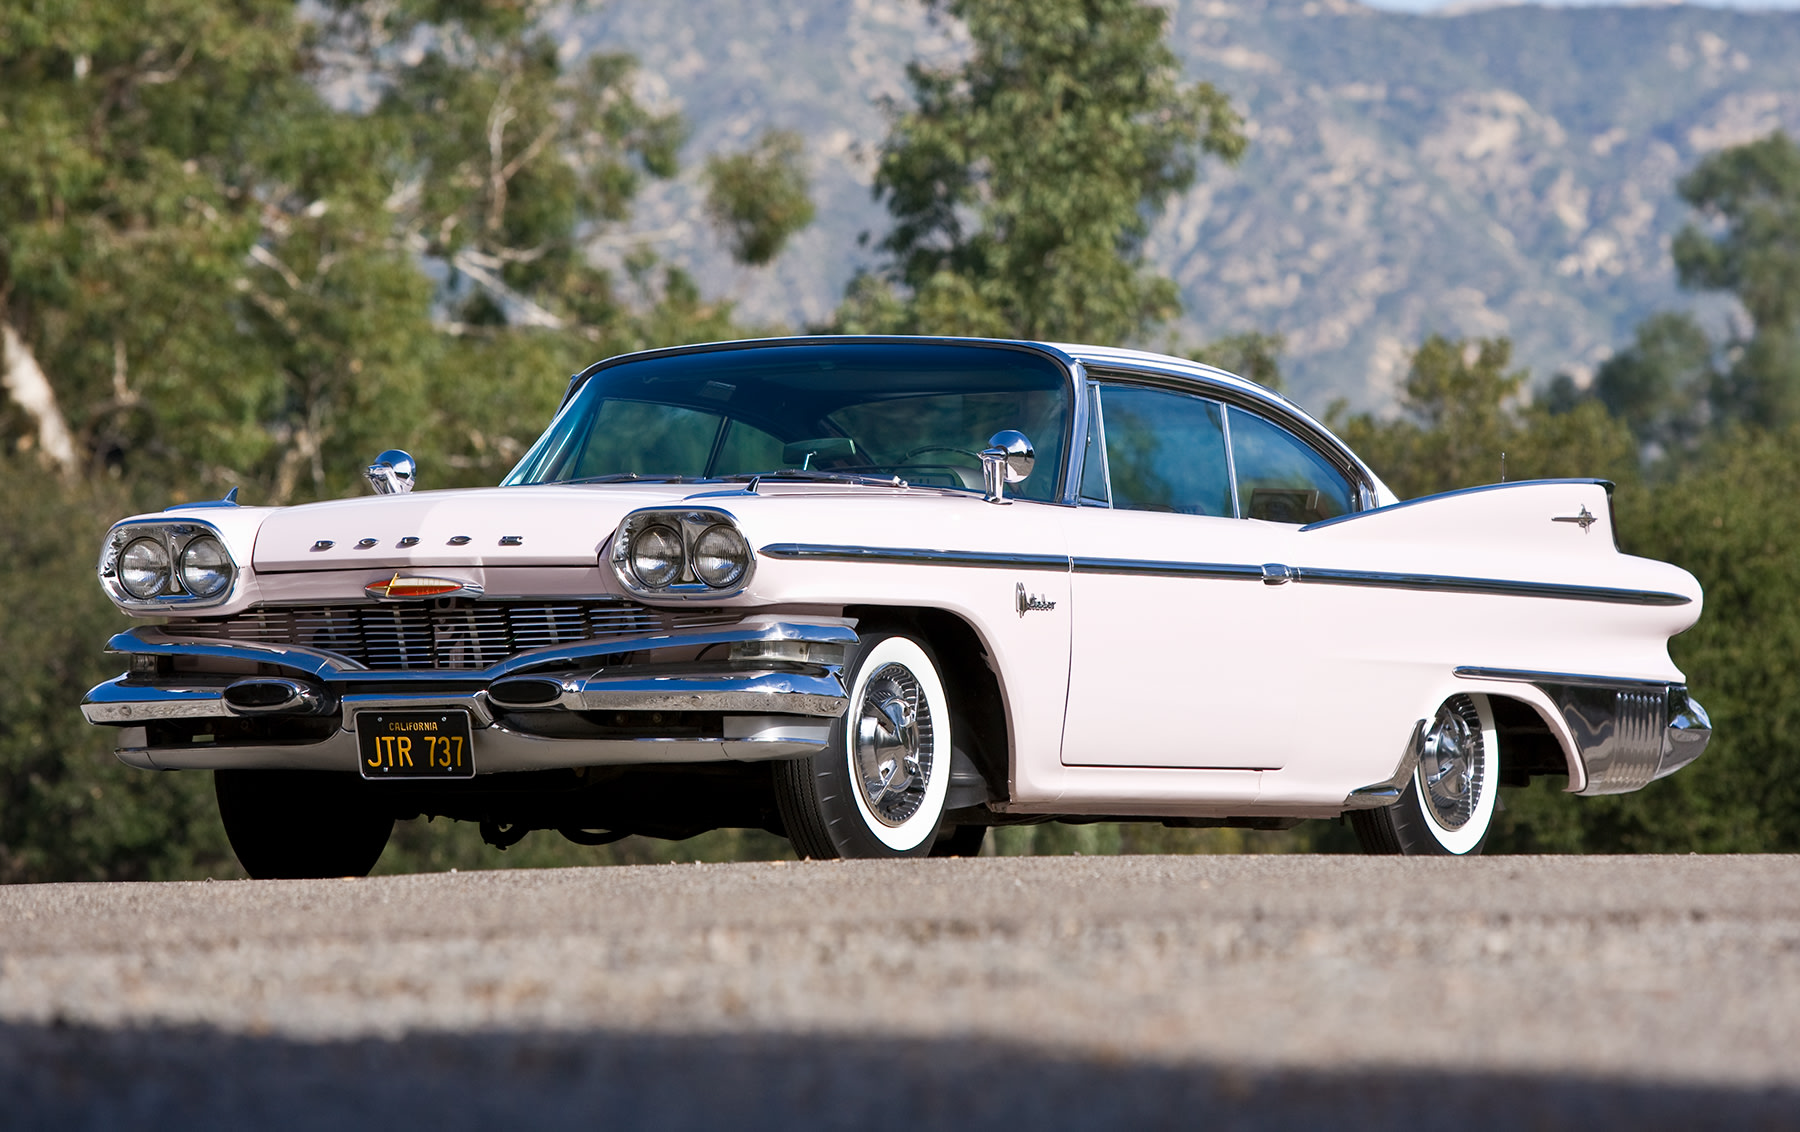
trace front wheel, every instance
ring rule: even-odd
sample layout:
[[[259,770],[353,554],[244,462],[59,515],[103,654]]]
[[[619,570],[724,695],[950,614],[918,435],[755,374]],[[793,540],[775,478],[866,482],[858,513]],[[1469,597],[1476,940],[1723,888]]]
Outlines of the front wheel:
[[[366,784],[355,774],[292,770],[232,770],[215,770],[215,790],[224,827],[239,862],[253,879],[282,879],[366,876],[378,861],[395,825],[393,816],[370,802]]]
[[[936,842],[948,795],[952,745],[950,710],[935,660],[925,646],[901,634],[872,634],[860,643],[850,678],[849,707],[832,726],[827,748],[809,758],[779,763],[774,767],[777,805],[795,851],[803,857],[824,859],[927,856]]]
[[[1498,787],[1499,755],[1496,727],[1486,696],[1456,695],[1442,705],[1423,740],[1418,766],[1405,792],[1395,803],[1377,810],[1353,811],[1348,817],[1366,853],[1394,855],[1473,855],[1481,852],[1492,823]]]

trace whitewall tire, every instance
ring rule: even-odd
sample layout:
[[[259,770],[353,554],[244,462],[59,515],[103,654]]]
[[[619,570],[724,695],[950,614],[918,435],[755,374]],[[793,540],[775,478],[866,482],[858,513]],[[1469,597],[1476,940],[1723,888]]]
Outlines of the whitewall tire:
[[[1411,855],[1473,855],[1481,852],[1491,828],[1497,800],[1500,752],[1494,717],[1486,695],[1457,695],[1446,701],[1429,724],[1421,746],[1419,763],[1407,788],[1395,804],[1376,810],[1352,812],[1349,818],[1363,848],[1369,853]]]
[[[776,801],[795,851],[804,857],[825,858],[926,856],[931,852],[941,826],[951,775],[951,713],[936,661],[924,645],[904,635],[876,633],[860,641],[849,679],[849,707],[832,728],[827,749],[809,758],[775,764]]]

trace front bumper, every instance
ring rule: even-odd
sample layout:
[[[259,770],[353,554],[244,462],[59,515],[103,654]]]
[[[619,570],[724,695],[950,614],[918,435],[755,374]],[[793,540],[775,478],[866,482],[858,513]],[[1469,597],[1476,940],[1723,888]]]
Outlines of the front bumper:
[[[275,768],[349,770],[357,766],[356,717],[363,710],[460,710],[469,712],[478,773],[592,766],[781,759],[807,756],[824,747],[831,723],[848,704],[842,678],[843,653],[858,639],[850,626],[760,617],[722,628],[587,641],[520,653],[485,670],[371,671],[342,656],[302,647],[183,638],[145,627],[112,637],[108,650],[132,656],[132,671],[91,689],[81,707],[88,722],[122,728],[117,755],[130,765],[151,769]]]

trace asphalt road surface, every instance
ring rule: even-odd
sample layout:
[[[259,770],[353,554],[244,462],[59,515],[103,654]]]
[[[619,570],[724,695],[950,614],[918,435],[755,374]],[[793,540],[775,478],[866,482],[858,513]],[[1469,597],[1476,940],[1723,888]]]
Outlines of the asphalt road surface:
[[[1800,1127],[1800,857],[1504,858],[1450,861],[1323,857],[1121,857],[715,865],[471,873],[342,881],[40,886],[0,889],[0,1128],[1007,1128],[1389,1128]]]

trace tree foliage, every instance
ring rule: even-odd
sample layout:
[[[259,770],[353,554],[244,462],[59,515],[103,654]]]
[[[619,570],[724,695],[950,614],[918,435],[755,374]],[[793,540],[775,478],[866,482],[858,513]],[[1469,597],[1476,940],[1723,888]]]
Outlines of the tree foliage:
[[[777,130],[766,133],[749,152],[709,157],[706,167],[707,211],[714,224],[725,234],[737,261],[761,267],[779,255],[791,235],[810,224],[815,214],[803,165],[803,141],[797,133]]]
[[[1165,42],[1166,10],[1137,0],[1050,0],[1026,5],[1003,0],[948,0],[941,10],[965,24],[974,48],[968,60],[948,67],[909,66],[915,106],[895,116],[878,161],[874,190],[886,203],[893,225],[879,247],[892,257],[887,272],[854,285],[839,320],[849,328],[1116,342],[1136,339],[1177,310],[1175,284],[1145,267],[1141,248],[1150,221],[1169,197],[1193,183],[1203,153],[1235,161],[1247,142],[1227,97],[1208,84],[1182,85],[1178,60]]]
[[[1402,498],[1501,480],[1585,476],[1629,477],[1635,474],[1635,447],[1629,430],[1592,400],[1562,414],[1522,402],[1529,373],[1510,369],[1511,347],[1507,339],[1454,340],[1432,335],[1416,351],[1400,395],[1401,417],[1389,421],[1367,414],[1348,416],[1338,407],[1330,416],[1340,434]]]

